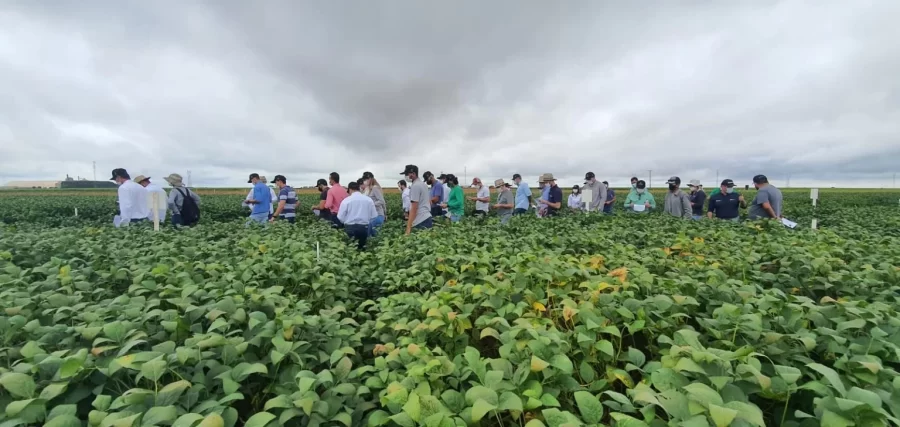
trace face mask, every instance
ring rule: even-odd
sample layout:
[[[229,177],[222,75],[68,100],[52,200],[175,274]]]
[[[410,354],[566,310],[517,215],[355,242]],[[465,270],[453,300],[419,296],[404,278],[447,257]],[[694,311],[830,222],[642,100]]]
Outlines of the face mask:
[[[636,183],[633,183],[631,184],[632,188],[636,188]]]
[[[728,194],[732,194],[734,192],[734,188],[733,187],[731,188],[726,188],[726,193]]]
[[[641,189],[640,188],[636,189],[636,192],[640,194],[643,194],[645,191],[645,189]]]
[[[677,185],[673,184],[670,184],[668,187],[669,189],[674,191],[675,190],[678,188]]]

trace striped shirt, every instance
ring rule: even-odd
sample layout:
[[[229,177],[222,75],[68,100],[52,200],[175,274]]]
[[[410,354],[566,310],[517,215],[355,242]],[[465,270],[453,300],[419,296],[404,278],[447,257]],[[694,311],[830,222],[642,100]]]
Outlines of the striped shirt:
[[[296,215],[296,205],[297,199],[295,190],[291,187],[286,185],[280,189],[278,198],[279,202],[284,201],[285,205],[282,210],[280,217],[283,218],[294,218]]]

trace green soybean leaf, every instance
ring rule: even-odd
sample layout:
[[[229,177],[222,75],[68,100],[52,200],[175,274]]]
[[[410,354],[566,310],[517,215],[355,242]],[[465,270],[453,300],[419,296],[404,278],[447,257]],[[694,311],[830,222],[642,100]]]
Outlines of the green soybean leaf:
[[[34,381],[30,376],[23,373],[12,372],[10,373],[6,373],[0,376],[0,384],[11,394],[16,397],[25,398],[31,398],[34,394],[36,390],[36,386]]]
[[[587,423],[594,424],[599,423],[603,416],[604,411],[603,406],[598,398],[589,392],[579,391],[574,393],[574,397],[582,417]]]

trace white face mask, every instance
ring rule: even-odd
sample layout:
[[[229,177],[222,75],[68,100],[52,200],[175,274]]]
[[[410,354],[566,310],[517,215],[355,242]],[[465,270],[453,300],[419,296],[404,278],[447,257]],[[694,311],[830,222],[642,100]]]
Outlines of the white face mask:
[[[636,183],[633,183],[631,184],[632,188],[636,188]]]
[[[641,189],[639,188],[635,190],[638,191],[636,192],[640,194],[644,193],[645,189]]]
[[[728,194],[732,194],[734,192],[734,188],[732,187],[730,188],[726,188],[726,193]]]

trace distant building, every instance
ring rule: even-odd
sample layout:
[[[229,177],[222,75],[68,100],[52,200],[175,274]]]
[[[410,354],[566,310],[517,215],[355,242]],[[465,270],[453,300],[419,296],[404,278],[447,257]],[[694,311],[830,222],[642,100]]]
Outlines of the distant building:
[[[117,188],[117,183],[110,181],[90,181],[82,179],[80,180],[68,180],[60,182],[60,188],[67,189],[88,189],[95,188],[99,189],[108,188]]]
[[[60,188],[61,181],[11,181],[6,183],[6,185],[2,188],[13,189],[29,189],[52,188]]]

